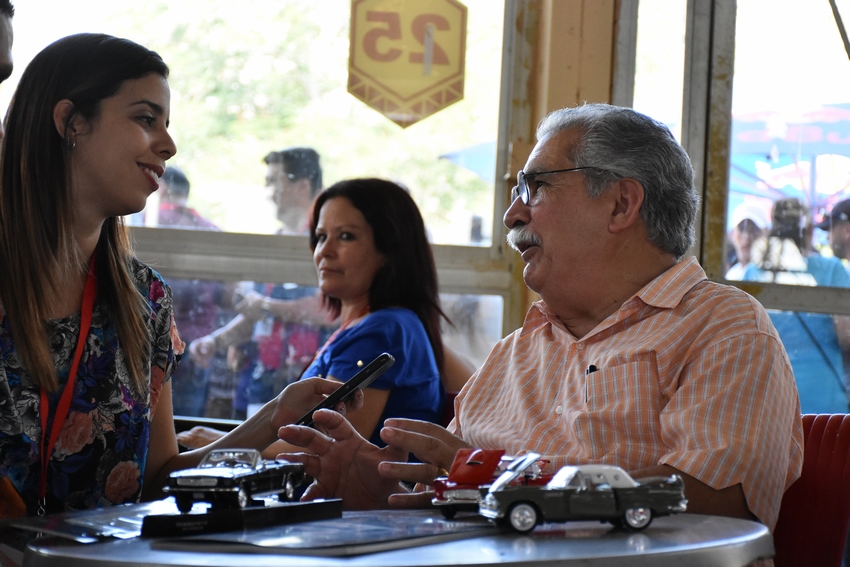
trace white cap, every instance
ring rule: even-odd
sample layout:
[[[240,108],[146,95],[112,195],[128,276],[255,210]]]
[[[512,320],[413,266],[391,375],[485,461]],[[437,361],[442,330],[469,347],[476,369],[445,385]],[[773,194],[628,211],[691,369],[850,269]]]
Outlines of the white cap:
[[[744,202],[736,207],[733,211],[731,217],[731,226],[736,227],[745,219],[751,220],[758,228],[763,229],[769,228],[770,224],[767,213],[763,209],[752,203]]]

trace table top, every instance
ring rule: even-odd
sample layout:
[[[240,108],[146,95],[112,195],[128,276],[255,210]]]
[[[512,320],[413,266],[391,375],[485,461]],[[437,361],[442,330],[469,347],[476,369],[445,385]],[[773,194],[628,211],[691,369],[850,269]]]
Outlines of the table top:
[[[189,551],[166,548],[168,541],[161,538],[139,538],[84,544],[54,538],[33,540],[24,555],[23,567],[73,567],[224,566],[268,567],[280,565],[283,557],[287,566],[303,567],[372,566],[376,567],[437,565],[442,566],[460,566],[531,565],[543,567],[581,565],[604,567],[613,565],[648,566],[683,565],[696,566],[744,566],[759,558],[772,556],[774,551],[772,538],[767,528],[760,523],[729,518],[691,514],[656,518],[647,529],[637,532],[614,528],[608,524],[597,522],[572,522],[540,525],[528,536],[486,528],[472,537],[422,545],[414,543],[404,548],[340,557],[327,557],[291,554],[280,549],[245,551],[252,546],[241,545],[238,552],[222,552],[203,545]],[[385,511],[393,520],[442,521],[438,512],[429,511]],[[357,523],[357,512],[344,512],[343,520]],[[251,532],[243,532],[237,539],[250,540]],[[480,522],[480,518],[473,516],[469,520]]]

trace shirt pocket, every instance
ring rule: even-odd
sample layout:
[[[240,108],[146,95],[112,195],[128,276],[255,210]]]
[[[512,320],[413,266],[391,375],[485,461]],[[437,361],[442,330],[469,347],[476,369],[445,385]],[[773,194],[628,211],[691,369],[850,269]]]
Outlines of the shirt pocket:
[[[599,364],[597,371],[585,374],[586,410],[576,419],[580,422],[577,428],[588,455],[595,461],[613,460],[619,464],[629,464],[629,455],[645,452],[650,445],[657,446],[661,445],[659,414],[665,402],[661,393],[658,381],[658,371],[655,355],[651,352],[639,352],[620,359],[611,365]]]

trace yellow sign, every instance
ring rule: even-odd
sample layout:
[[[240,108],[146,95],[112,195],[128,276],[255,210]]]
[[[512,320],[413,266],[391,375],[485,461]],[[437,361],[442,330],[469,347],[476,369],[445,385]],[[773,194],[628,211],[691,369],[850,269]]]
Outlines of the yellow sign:
[[[348,92],[404,128],[462,99],[463,95],[467,7],[455,0],[352,0],[351,14]]]

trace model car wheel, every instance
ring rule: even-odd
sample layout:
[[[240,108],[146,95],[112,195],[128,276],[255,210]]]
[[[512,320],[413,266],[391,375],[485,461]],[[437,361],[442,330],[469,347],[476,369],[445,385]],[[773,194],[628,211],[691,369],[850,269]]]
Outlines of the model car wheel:
[[[245,508],[250,504],[251,498],[249,493],[246,488],[243,487],[239,489],[237,497],[239,508]]]
[[[520,533],[528,533],[534,528],[538,521],[538,513],[536,509],[533,505],[526,503],[517,503],[512,506],[508,514],[508,519],[509,523],[514,530]]]
[[[445,519],[450,520],[454,518],[458,510],[453,506],[441,506],[441,513]]]
[[[627,509],[623,518],[626,527],[636,530],[640,530],[646,528],[650,523],[652,519],[652,513],[651,508],[641,507]]]

